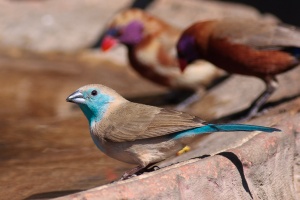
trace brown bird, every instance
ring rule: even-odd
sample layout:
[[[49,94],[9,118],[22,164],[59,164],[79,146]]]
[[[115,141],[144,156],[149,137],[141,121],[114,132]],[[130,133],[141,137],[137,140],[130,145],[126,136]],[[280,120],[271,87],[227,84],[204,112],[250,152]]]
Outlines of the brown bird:
[[[143,77],[157,84],[168,87],[172,89],[187,89],[195,91],[205,88],[218,78],[224,75],[224,71],[219,69],[207,62],[201,61],[192,65],[183,73],[180,71],[176,55],[176,43],[180,35],[181,30],[172,26],[160,19],[138,9],[130,9],[121,12],[114,17],[108,26],[105,37],[102,44],[102,49],[107,50],[120,43],[126,46],[128,50],[128,57],[130,64],[136,72],[137,72]]]
[[[186,29],[182,34],[177,44],[177,53],[181,69],[184,70],[191,63],[198,59],[205,59],[230,73],[252,76],[258,77],[264,81],[266,85],[266,89],[251,105],[249,109],[249,113],[245,116],[244,120],[251,118],[256,115],[261,107],[276,89],[278,85],[276,75],[287,71],[293,68],[299,64],[300,52],[300,31],[293,27],[287,25],[249,19],[223,19],[221,20],[214,20],[198,22]]]
[[[143,170],[148,166],[166,159],[170,157],[180,150],[188,143],[194,140],[197,135],[201,135],[209,133],[220,132],[247,131],[247,132],[256,131],[272,132],[281,130],[275,128],[244,124],[210,124],[197,117],[190,114],[172,110],[130,102],[122,97],[115,91],[105,86],[97,84],[92,84],[81,87],[69,96],[66,101],[78,104],[88,120],[90,133],[93,140],[97,147],[104,153],[113,158],[124,162],[139,165],[121,176],[123,180],[129,178],[137,172]]]

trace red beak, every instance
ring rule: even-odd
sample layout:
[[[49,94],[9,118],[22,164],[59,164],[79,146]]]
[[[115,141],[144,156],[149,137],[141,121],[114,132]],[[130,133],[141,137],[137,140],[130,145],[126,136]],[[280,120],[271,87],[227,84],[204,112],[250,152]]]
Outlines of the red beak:
[[[103,51],[107,51],[111,49],[112,47],[116,46],[116,45],[118,42],[119,41],[115,38],[111,36],[107,35],[103,40],[102,44],[101,45],[101,50]]]
[[[179,65],[182,73],[184,71],[187,66],[187,61],[183,59],[178,59]]]

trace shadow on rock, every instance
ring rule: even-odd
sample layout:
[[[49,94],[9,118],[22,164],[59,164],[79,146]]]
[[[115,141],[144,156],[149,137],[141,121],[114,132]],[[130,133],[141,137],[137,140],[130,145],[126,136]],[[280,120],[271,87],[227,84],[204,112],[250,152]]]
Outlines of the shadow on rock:
[[[217,119],[211,121],[211,123],[240,123],[244,122],[243,117],[247,115],[247,113],[251,110],[248,108],[246,109],[245,109],[236,113],[231,114]],[[297,98],[300,97],[300,94],[295,94],[297,95],[294,95],[280,99],[279,100],[266,103],[260,110],[260,113],[263,113],[265,109],[266,110],[284,103],[288,102]]]
[[[64,191],[55,191],[42,193],[34,194],[24,199],[25,200],[39,200],[53,198],[57,198],[63,196],[68,195],[79,192],[84,191],[82,190],[68,190]]]
[[[246,179],[244,174],[243,165],[239,158],[233,153],[231,152],[222,152],[218,154],[216,154],[222,156],[230,160],[236,167],[241,177],[243,187],[245,190],[251,197],[253,200],[253,197],[250,190]]]

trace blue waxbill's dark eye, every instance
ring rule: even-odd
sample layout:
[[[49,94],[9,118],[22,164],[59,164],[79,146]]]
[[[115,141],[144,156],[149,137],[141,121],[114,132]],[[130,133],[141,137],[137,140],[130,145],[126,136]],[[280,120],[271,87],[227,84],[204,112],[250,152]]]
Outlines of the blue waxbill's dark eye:
[[[95,90],[94,90],[90,93],[94,96],[98,95],[97,94],[97,91]]]

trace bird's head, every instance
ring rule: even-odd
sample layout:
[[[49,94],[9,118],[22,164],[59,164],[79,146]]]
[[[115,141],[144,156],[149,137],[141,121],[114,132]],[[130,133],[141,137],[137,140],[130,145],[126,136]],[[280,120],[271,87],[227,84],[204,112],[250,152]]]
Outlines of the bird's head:
[[[109,27],[106,32],[101,45],[101,50],[106,51],[117,45],[119,43],[132,46],[137,44],[143,39],[144,35],[144,26],[145,18],[146,14],[142,11],[138,9],[131,9],[122,12],[115,16],[114,18],[108,27]]]
[[[199,54],[195,37],[191,35],[185,34],[183,34],[179,39],[176,46],[177,50],[177,57],[181,71],[184,71],[187,66],[193,62],[199,59],[201,59]]]
[[[99,121],[103,118],[106,112],[110,109],[112,110],[115,107],[126,100],[116,92],[113,90],[105,86],[97,84],[92,84],[81,87],[69,96],[66,100],[68,102],[77,103],[89,121],[91,123]]]

